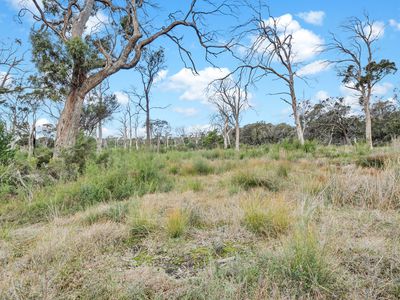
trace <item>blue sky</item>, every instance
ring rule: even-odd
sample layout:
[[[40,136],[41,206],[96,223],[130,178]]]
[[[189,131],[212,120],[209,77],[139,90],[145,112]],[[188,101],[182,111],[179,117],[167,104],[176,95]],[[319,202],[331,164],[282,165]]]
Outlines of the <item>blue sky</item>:
[[[299,45],[299,52],[304,53],[304,65],[309,65],[305,71],[309,78],[308,85],[298,80],[297,93],[299,98],[305,97],[314,101],[329,96],[345,96],[350,103],[355,99],[347,89],[343,88],[334,68],[318,64],[322,60],[332,58],[331,55],[307,52],[314,42],[328,42],[330,32],[341,34],[339,27],[348,17],[355,16],[361,17],[364,11],[369,13],[370,17],[375,20],[382,33],[378,43],[377,58],[388,58],[400,66],[399,40],[400,36],[400,1],[396,0],[377,1],[373,0],[357,1],[340,0],[332,1],[301,0],[289,1],[272,0],[268,2],[272,15],[289,23],[298,35]],[[169,106],[166,110],[153,110],[152,118],[166,119],[174,127],[206,127],[213,112],[212,108],[206,101],[203,90],[206,83],[227,70],[232,70],[235,66],[235,61],[226,55],[215,61],[220,69],[211,66],[204,60],[203,49],[199,47],[190,33],[182,32],[186,35],[185,43],[193,52],[200,75],[196,77],[182,67],[184,66],[180,60],[175,46],[165,39],[161,39],[156,43],[166,48],[167,68],[153,91],[153,106]],[[242,124],[263,121],[274,123],[284,122],[293,123],[290,114],[290,107],[276,96],[269,95],[285,88],[278,82],[268,78],[259,82],[256,88],[251,91],[253,108],[243,115]],[[26,42],[32,22],[26,19],[20,25],[16,17],[20,0],[0,0],[0,36],[2,40],[19,38]],[[122,92],[138,84],[138,77],[134,70],[120,72],[110,78],[111,89],[119,96],[120,102],[125,101]],[[381,98],[390,98],[394,87],[400,87],[399,73],[385,78],[377,88],[375,95]],[[212,21],[214,26],[228,29],[235,24],[225,18]],[[117,118],[106,125],[107,134],[117,134],[119,125]],[[170,5],[184,9],[191,1],[173,0]],[[249,17],[243,14],[239,17],[244,21]],[[27,51],[29,45],[24,43]]]

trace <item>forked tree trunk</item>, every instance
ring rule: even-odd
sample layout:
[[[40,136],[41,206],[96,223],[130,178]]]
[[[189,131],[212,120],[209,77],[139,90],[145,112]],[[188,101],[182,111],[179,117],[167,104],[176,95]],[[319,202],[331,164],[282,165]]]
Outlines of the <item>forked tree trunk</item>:
[[[54,157],[59,157],[63,149],[67,149],[72,147],[75,145],[76,139],[79,133],[79,123],[82,111],[83,104],[84,100],[84,95],[79,95],[77,89],[72,89],[69,94],[66,100],[65,105],[62,112],[57,125],[57,129],[55,145],[54,150]]]

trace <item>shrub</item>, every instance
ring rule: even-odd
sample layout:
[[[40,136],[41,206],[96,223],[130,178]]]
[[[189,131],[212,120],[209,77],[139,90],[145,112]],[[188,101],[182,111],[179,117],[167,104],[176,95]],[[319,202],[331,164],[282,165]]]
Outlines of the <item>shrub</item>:
[[[183,172],[184,174],[193,175],[207,175],[213,172],[214,171],[212,166],[211,166],[203,159],[196,159],[195,161],[190,164],[185,166]]]
[[[393,154],[373,154],[375,155],[364,156],[359,158],[356,162],[357,165],[362,167],[369,168],[384,169],[387,164],[391,161],[395,161],[398,160],[398,156]]]
[[[181,236],[185,231],[187,227],[188,223],[188,217],[182,210],[176,209],[169,213],[167,217],[166,230],[168,235],[172,238],[177,238]]]
[[[266,175],[259,175],[259,174],[247,171],[241,171],[233,176],[231,179],[231,183],[233,186],[237,186],[246,190],[253,188],[260,187],[265,188],[271,191],[279,191],[279,184],[275,177],[270,176]]]
[[[306,153],[315,153],[315,152],[317,148],[317,143],[315,141],[311,140],[306,140],[302,146],[303,151]]]
[[[193,169],[195,173],[196,174],[203,175],[207,175],[211,173],[212,173],[213,169],[206,161],[202,160],[196,160],[193,165]]]
[[[258,199],[254,200],[250,203],[247,203],[244,209],[244,225],[250,230],[260,235],[270,236],[275,237],[288,231],[292,223],[293,217],[290,206],[280,198],[278,199],[263,201]]]

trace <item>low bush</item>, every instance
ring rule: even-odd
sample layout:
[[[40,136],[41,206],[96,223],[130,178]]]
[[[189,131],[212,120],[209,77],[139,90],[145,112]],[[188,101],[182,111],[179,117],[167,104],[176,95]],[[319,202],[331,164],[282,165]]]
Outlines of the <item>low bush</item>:
[[[183,175],[187,174],[188,175],[207,175],[213,173],[214,169],[208,162],[203,159],[196,159],[195,161],[190,163],[190,164],[185,165],[182,171]]]
[[[381,153],[382,154],[376,154],[365,156],[363,156],[356,160],[357,165],[365,168],[369,168],[384,169],[389,163],[393,161],[397,161],[399,159],[398,155]]]

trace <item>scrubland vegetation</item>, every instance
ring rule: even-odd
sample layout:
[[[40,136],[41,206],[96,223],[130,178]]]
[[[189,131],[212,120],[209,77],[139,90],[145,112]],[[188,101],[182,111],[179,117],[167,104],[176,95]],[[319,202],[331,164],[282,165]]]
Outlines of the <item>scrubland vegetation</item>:
[[[0,299],[286,299],[291,298],[308,299],[398,299],[400,295],[399,217],[400,197],[400,166],[398,148],[382,147],[369,150],[367,146],[322,146],[309,142],[307,147],[285,142],[277,144],[245,149],[240,154],[232,150],[171,151],[163,153],[129,151],[109,149],[97,156],[93,154],[67,166],[54,162],[47,164],[59,177],[51,180],[38,173],[35,178],[43,178],[41,182],[27,181],[29,189],[17,184],[2,185],[0,208]],[[37,159],[28,160],[17,157],[15,164],[24,162],[26,168],[34,169]]]

